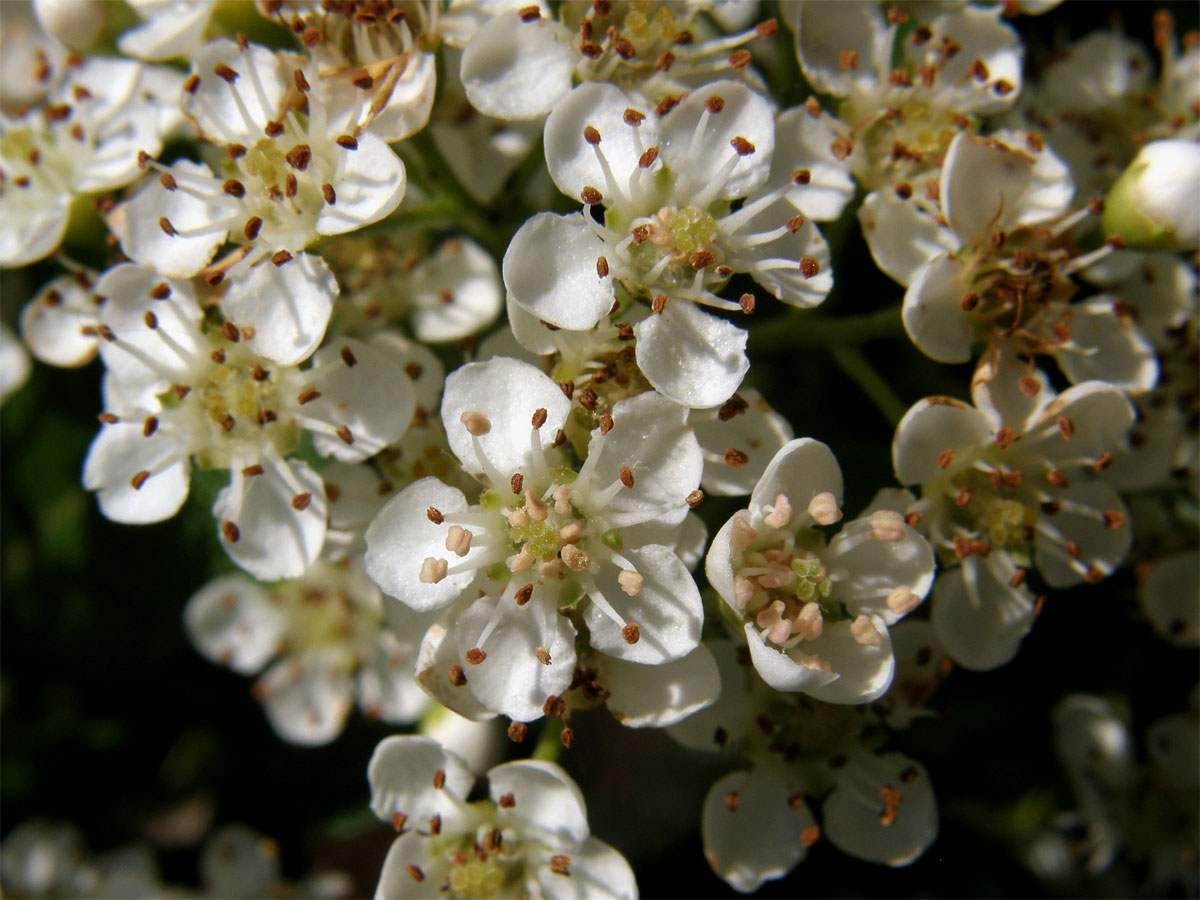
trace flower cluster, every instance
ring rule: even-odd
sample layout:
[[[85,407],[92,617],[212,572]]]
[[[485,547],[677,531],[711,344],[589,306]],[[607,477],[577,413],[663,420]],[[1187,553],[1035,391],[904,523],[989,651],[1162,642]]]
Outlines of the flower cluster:
[[[937,773],[905,751],[939,722],[933,696],[954,666],[987,671],[1015,661],[1049,597],[1130,595],[1105,621],[1182,654],[1200,644],[1197,562],[1197,256],[1200,240],[1200,41],[1155,15],[1158,79],[1142,46],[1114,29],[1089,35],[1035,68],[1017,27],[1054,3],[774,3],[680,0],[521,2],[382,0],[131,1],[119,14],[97,0],[33,0],[34,24],[7,4],[0,86],[0,265],[21,302],[20,339],[0,330],[0,395],[16,408],[33,365],[100,368],[99,428],[83,459],[82,482],[107,520],[131,526],[200,518],[217,559],[208,585],[180,587],[185,631],[203,657],[249,676],[274,732],[293,745],[332,743],[357,702],[367,717],[422,732],[385,738],[368,764],[372,811],[398,833],[379,874],[377,896],[636,896],[635,839],[591,837],[582,791],[552,760],[592,734],[633,741],[632,731],[596,731],[602,705],[626,729],[666,728],[684,746],[719,751],[724,765],[693,824],[715,873],[741,893],[787,874],[822,836],[849,855],[895,868],[915,862],[938,836]],[[1197,855],[1194,808],[1182,839],[1166,824],[1194,779],[1194,718],[1151,726],[1149,766],[1135,766],[1120,711],[1098,698],[1072,694],[1053,713],[1059,751],[1085,830],[1086,869],[1106,870],[1146,816],[1173,853]],[[5,890],[99,890],[108,883],[81,861],[41,874],[33,857],[74,837],[31,833],[5,842]],[[441,706],[466,719],[476,747],[452,751],[431,737]],[[605,749],[583,787],[601,793],[625,780],[627,752]],[[1048,878],[1065,874],[1051,827],[1026,858]],[[1074,651],[1091,644],[1079,602],[1057,625]],[[515,753],[537,729],[537,749],[504,763],[485,737],[506,729]],[[1196,884],[1142,847],[1164,890]],[[279,889],[279,871],[248,861],[263,892]],[[220,852],[216,870],[244,853],[245,835]],[[471,772],[490,768],[485,800]],[[1170,801],[1138,799],[1147,782]]]

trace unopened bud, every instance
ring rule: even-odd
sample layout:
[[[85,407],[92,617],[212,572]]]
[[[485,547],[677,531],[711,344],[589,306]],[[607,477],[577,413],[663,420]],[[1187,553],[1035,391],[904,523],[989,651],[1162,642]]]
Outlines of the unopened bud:
[[[1139,249],[1190,250],[1200,247],[1200,205],[1196,202],[1200,193],[1200,145],[1191,140],[1165,139],[1146,144],[1113,186],[1105,200],[1105,208],[1101,220],[1102,233],[1120,236],[1129,246]]]

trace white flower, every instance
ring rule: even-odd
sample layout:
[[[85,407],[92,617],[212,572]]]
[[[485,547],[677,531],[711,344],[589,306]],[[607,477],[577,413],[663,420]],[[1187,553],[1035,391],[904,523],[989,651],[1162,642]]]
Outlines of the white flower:
[[[203,43],[217,0],[129,0],[129,4],[142,20],[141,24],[127,30],[118,37],[117,44],[122,53],[144,60],[157,62],[190,55]]]
[[[427,633],[417,674],[423,686],[449,707],[474,719],[499,712],[521,722],[540,717],[548,700],[566,692],[575,663],[576,622],[589,628],[591,647],[631,662],[658,665],[683,657],[698,644],[702,614],[699,595],[686,567],[673,550],[703,466],[699,448],[685,422],[686,410],[650,392],[616,404],[607,427],[592,432],[586,461],[576,471],[560,448],[569,402],[558,385],[527,363],[501,358],[460,368],[448,378],[441,414],[453,452],[486,489],[475,505],[462,492],[431,477],[414,483],[389,502],[367,531],[367,569],[383,589],[417,611],[445,610],[444,619]]]
[[[0,402],[4,401],[14,392],[23,386],[31,373],[32,365],[29,355],[22,343],[6,325],[0,324]]]
[[[141,524],[173,516],[186,498],[192,457],[203,467],[229,468],[232,483],[218,494],[214,509],[224,547],[238,564],[262,580],[300,576],[317,557],[325,535],[326,503],[319,476],[305,463],[285,458],[297,448],[304,430],[312,434],[316,452],[345,461],[360,461],[399,438],[407,427],[415,404],[411,382],[389,352],[348,337],[314,354],[309,370],[297,368],[320,340],[337,285],[320,259],[303,255],[282,268],[265,262],[231,279],[221,304],[225,320],[218,326],[201,310],[189,282],[163,279],[131,263],[107,271],[95,288],[106,299],[100,315],[101,354],[106,364],[104,424],[84,463],[84,487],[97,491],[102,512],[113,521]],[[290,306],[288,316],[267,315],[280,305]]]
[[[177,76],[127,60],[92,57],[74,68],[66,66],[45,104],[16,117],[0,116],[0,266],[22,266],[47,256],[59,246],[66,231],[71,204],[78,195],[113,189],[129,183],[138,175],[139,156],[158,154],[171,117],[164,110],[175,106],[181,83]]]
[[[185,89],[184,109],[204,136],[224,146],[229,178],[214,174],[207,166],[184,160],[165,167],[142,160],[160,172],[109,215],[108,223],[128,257],[169,277],[190,277],[206,266],[227,239],[250,248],[255,261],[264,256],[286,261],[320,237],[344,233],[374,222],[391,213],[402,200],[406,185],[404,164],[382,140],[369,132],[341,131],[313,92],[303,67],[294,59],[253,44],[222,39],[208,43],[197,52]],[[308,113],[302,119],[296,108],[306,100]]]
[[[719,496],[737,496],[749,494],[763,474],[774,455],[794,437],[791,425],[769,405],[760,392],[752,388],[744,388],[719,408],[694,412],[689,419],[704,452],[705,466],[701,484],[706,493]]]
[[[756,193],[767,177],[774,144],[773,116],[767,101],[741,84],[717,82],[693,93],[659,120],[610,84],[585,84],[574,90],[546,120],[545,145],[550,174],[561,191],[584,202],[584,212],[568,216],[541,213],[527,221],[512,240],[503,263],[504,282],[514,303],[536,318],[560,329],[588,330],[613,311],[615,301],[637,300],[650,306],[654,314],[635,324],[638,365],[656,391],[696,409],[718,405],[733,394],[749,367],[743,330],[698,308],[700,304],[746,314],[754,309],[755,297],[748,293],[737,302],[716,295],[734,273],[746,272],[773,295],[794,306],[810,307],[822,302],[832,285],[828,249],[817,228],[800,217],[784,196],[786,188]],[[591,216],[596,204],[605,208],[603,225]],[[737,212],[729,212],[731,201],[747,198]]]
[[[616,850],[590,835],[584,802],[578,788],[557,765],[527,759],[497,766],[488,772],[489,800],[467,801],[475,780],[465,762],[427,737],[389,737],[376,748],[368,767],[373,812],[400,832],[385,860],[376,892],[377,898],[471,896],[534,896],[550,898],[636,898],[637,888],[631,868]]]
[[[414,621],[405,629],[387,627],[382,596],[362,569],[361,560],[336,564],[318,562],[301,577],[266,587],[242,575],[223,576],[209,583],[190,599],[184,613],[189,637],[204,656],[248,676],[270,666],[253,688],[278,735],[291,742],[308,745],[327,743],[338,736],[355,699],[368,716],[395,723],[414,722],[428,703],[411,675],[421,631]]]
[[[1193,140],[1166,139],[1146,143],[1107,195],[1101,223],[1106,234],[1118,234],[1132,246],[1144,249],[1193,250],[1200,246],[1200,208],[1193,200],[1200,192],[1200,146]]]
[[[969,668],[991,669],[1012,659],[1034,615],[1033,595],[1025,584],[1027,570],[1035,567],[1050,587],[1098,582],[1115,569],[1132,541],[1125,505],[1111,488],[1088,477],[1088,469],[1103,469],[1133,421],[1133,409],[1123,393],[1103,382],[1085,382],[1055,396],[1043,375],[1035,370],[1012,386],[1013,379],[976,379],[973,389],[975,408],[949,398],[929,398],[913,405],[897,427],[892,458],[902,484],[921,485],[921,499],[906,511],[933,543],[945,565],[961,560],[961,566],[941,573],[932,591],[932,618],[938,637],[954,659]]]
[[[841,474],[831,450],[810,438],[790,441],[774,456],[752,492],[749,509],[732,517],[715,536],[706,561],[707,577],[743,626],[755,668],[767,683],[781,691],[801,691],[830,703],[866,703],[887,691],[895,664],[887,628],[917,606],[932,585],[934,564],[930,546],[895,511],[881,510],[848,523],[829,543],[817,528],[840,521]]]

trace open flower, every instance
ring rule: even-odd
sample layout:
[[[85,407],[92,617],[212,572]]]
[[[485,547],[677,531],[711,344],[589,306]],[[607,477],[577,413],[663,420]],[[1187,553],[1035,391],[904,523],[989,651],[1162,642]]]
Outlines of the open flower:
[[[893,445],[893,461],[901,483],[921,486],[921,499],[906,508],[907,518],[929,537],[945,565],[962,564],[942,572],[934,586],[932,619],[940,640],[957,662],[974,669],[991,669],[1011,659],[1031,626],[1035,607],[1033,595],[1025,584],[1028,569],[1036,568],[1046,583],[1055,588],[1100,581],[1117,566],[1132,542],[1126,507],[1112,488],[1088,476],[1107,466],[1134,419],[1129,400],[1113,386],[1092,380],[1056,394],[1048,388],[1045,376],[1035,370],[1018,380],[1019,388],[1001,388],[1017,379],[976,379],[973,390],[976,407],[945,397],[926,398],[913,406],[899,423]]]
[[[931,547],[896,512],[881,510],[848,523],[828,544],[819,528],[840,521],[841,473],[830,449],[810,438],[790,441],[772,459],[751,494],[749,509],[732,517],[715,536],[706,561],[706,574],[743,627],[755,668],[767,683],[781,691],[800,691],[831,703],[866,703],[883,694],[891,683],[894,661],[887,628],[917,606],[932,585],[934,562]]]
[[[774,144],[773,114],[767,101],[741,84],[722,80],[693,93],[660,118],[651,115],[620,90],[608,84],[583,84],[561,102],[546,122],[545,145],[550,174],[561,191],[584,202],[584,212],[566,216],[542,212],[526,222],[511,241],[503,263],[504,282],[515,305],[555,328],[586,331],[630,299],[646,303],[653,313],[634,325],[639,367],[656,390],[684,405],[699,408],[716,406],[733,395],[749,367],[743,330],[698,308],[702,305],[742,313],[753,312],[756,298],[748,292],[737,302],[716,295],[735,273],[747,273],[772,294],[793,306],[810,307],[821,303],[833,284],[827,247],[819,232],[785,199],[786,188],[757,192],[767,178]],[[603,225],[592,217],[595,208],[604,208]],[[730,204],[744,197],[746,202],[734,213]]]
[[[399,736],[386,739],[376,748],[368,767],[372,812],[400,832],[384,862],[375,896],[382,898],[429,898],[463,896],[533,896],[549,898],[635,898],[638,890],[630,866],[616,850],[590,835],[583,798],[574,782],[556,764],[526,759],[493,767],[488,773],[488,799],[468,803],[475,779],[465,761],[429,738]]]
[[[618,403],[608,421],[592,434],[585,462],[576,469],[561,448],[569,401],[554,382],[527,363],[501,358],[462,367],[448,378],[441,413],[452,450],[485,488],[477,503],[470,503],[462,491],[431,477],[415,482],[390,501],[367,530],[367,571],[384,590],[418,612],[444,610],[444,618],[426,633],[417,678],[439,701],[474,719],[501,713],[521,722],[537,718],[569,687],[575,663],[576,626],[587,626],[591,647],[630,662],[657,665],[681,658],[698,645],[702,618],[701,599],[688,570],[674,550],[703,466],[699,448],[685,421],[686,410],[651,392]]]
[[[219,493],[214,508],[223,547],[237,563],[262,580],[301,576],[320,552],[326,528],[326,501],[319,476],[304,461],[289,459],[307,430],[318,453],[349,462],[365,459],[404,434],[415,404],[411,383],[400,364],[385,350],[348,337],[313,354],[311,368],[299,369],[321,338],[336,287],[323,261],[304,255],[282,268],[266,262],[228,281],[219,316],[201,309],[190,282],[162,278],[134,264],[122,264],[106,272],[95,287],[105,301],[99,315],[100,352],[106,366],[104,426],[90,448],[84,467],[84,486],[97,492],[101,509],[110,520],[128,523],[156,522],[174,515],[187,497],[191,460],[206,468],[229,468],[232,483]],[[287,318],[264,316],[264,309],[289,308]]]

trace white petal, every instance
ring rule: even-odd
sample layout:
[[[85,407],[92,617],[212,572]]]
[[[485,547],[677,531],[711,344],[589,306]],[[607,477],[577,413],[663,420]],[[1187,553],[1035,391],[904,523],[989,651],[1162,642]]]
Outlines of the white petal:
[[[956,235],[968,246],[986,246],[993,232],[1006,229],[1016,221],[1021,211],[1021,202],[1033,182],[1033,159],[1026,154],[1019,153],[1004,144],[961,131],[950,144],[943,165],[940,184],[940,198],[945,215]]]
[[[537,760],[518,760],[495,767],[488,772],[489,796],[497,804],[503,796],[511,794],[515,804],[510,807],[498,807],[497,822],[501,827],[510,826],[524,839],[528,839],[554,847],[577,847],[589,837],[586,806],[580,789],[561,768],[553,763]]]
[[[622,551],[644,580],[638,596],[629,596],[622,590],[617,578],[619,571],[615,566],[606,566],[596,578],[597,584],[607,601],[626,623],[636,624],[640,632],[639,640],[631,645],[624,639],[621,626],[594,604],[588,603],[583,608],[584,619],[590,630],[591,645],[602,652],[633,663],[656,665],[683,657],[698,645],[703,621],[703,608],[699,592],[687,568],[669,548],[657,544]]]
[[[703,643],[681,659],[651,667],[608,656],[597,656],[601,672],[600,681],[609,692],[606,704],[616,719],[628,727],[663,727],[674,724],[713,703],[721,693],[720,675],[713,654]]]
[[[466,684],[451,679],[451,671],[454,666],[464,669],[462,654],[452,634],[455,618],[452,611],[444,621],[434,623],[427,631],[421,645],[416,666],[416,677],[418,685],[433,699],[455,714],[475,723],[496,719],[497,713],[484,705],[474,693],[470,676],[466,675]]]
[[[744,629],[754,668],[767,684],[778,691],[810,693],[820,686],[829,684],[837,678],[837,674],[815,666],[805,666],[786,653],[766,644],[753,622],[747,622]]]
[[[1061,468],[1067,469],[1091,463],[1103,454],[1121,446],[1134,421],[1134,411],[1131,403],[1122,391],[1103,381],[1091,381],[1072,386],[1060,394],[1042,413],[1038,420],[1039,436],[1030,439],[1026,449],[1042,454]],[[1063,438],[1058,422],[1060,417],[1068,419],[1074,427],[1069,440]]]
[[[570,91],[577,52],[572,43],[572,34],[566,27],[545,16],[528,22],[522,22],[519,11],[511,10],[495,17],[478,29],[464,50],[460,75],[471,104],[485,114],[507,120],[534,119],[546,114]]]
[[[1031,147],[1030,132],[1010,129],[998,129],[989,136],[1014,148],[1020,148],[1018,152],[1033,157],[1032,179],[1028,188],[1018,201],[1012,221],[1022,225],[1033,225],[1045,222],[1066,213],[1075,194],[1075,180],[1070,168],[1048,145],[1039,150]]]
[[[795,215],[795,207],[785,197],[780,197],[747,220],[736,215],[720,221],[719,227],[725,226],[729,218],[735,218],[738,234],[727,239],[733,251],[725,262],[736,271],[745,271],[774,296],[793,307],[810,308],[820,304],[832,289],[833,277],[829,248],[819,229],[811,221],[805,221],[797,231],[788,230],[780,236],[752,246],[739,247],[740,234],[752,235],[774,231],[789,222]],[[803,258],[817,263],[817,273],[811,276],[804,275],[800,263]],[[778,265],[781,261],[791,264],[784,266]]]
[[[754,721],[761,709],[761,694],[769,691],[738,652],[729,640],[713,640],[700,646],[711,650],[718,667],[721,690],[716,702],[668,728],[668,732],[675,740],[690,748],[707,751],[734,750],[740,745],[741,738],[756,728]]]
[[[736,610],[734,587],[733,581],[734,577],[732,558],[732,532],[736,519],[740,518],[748,523],[749,517],[744,513],[738,513],[727,521],[717,533],[709,547],[705,560],[705,574],[711,586],[728,605],[731,610]]]
[[[1159,368],[1153,347],[1130,317],[1117,315],[1112,306],[1117,297],[1101,296],[1081,304],[1072,304],[1069,325],[1072,342],[1058,351],[1057,356],[1060,367],[1074,384],[1093,379],[1108,381],[1116,387],[1135,394],[1150,390],[1158,380]]]
[[[570,852],[570,877],[566,878],[552,871],[548,863],[538,867],[536,877],[545,897],[557,900],[588,900],[606,898],[633,900],[638,896],[636,880],[629,864],[621,854],[609,845],[593,837],[589,838]],[[533,863],[533,858],[528,858],[527,866]]]
[[[923,399],[909,409],[897,427],[892,448],[893,463],[898,480],[905,485],[920,485],[931,481],[939,471],[938,459],[947,448],[956,454],[967,452],[990,441],[994,434],[992,424],[983,413],[957,400],[939,397]]]
[[[337,174],[334,184],[336,203],[323,205],[315,224],[316,234],[325,235],[341,234],[378,221],[393,212],[403,199],[406,188],[406,170],[399,156],[382,140],[368,131],[357,135],[357,148],[353,150],[338,147]]]
[[[890,69],[892,35],[880,11],[871,5],[854,3],[798,4],[798,16],[796,22],[796,50],[806,77],[818,91],[843,97],[854,93],[856,86],[870,93],[877,78]],[[858,66],[844,71],[840,63],[842,50],[852,50],[857,54]]]
[[[442,407],[442,417],[450,447],[469,473],[480,474],[489,470],[479,454],[506,478],[517,472],[526,474],[531,449],[532,417],[539,408],[547,411],[546,421],[537,431],[542,448],[548,448],[566,419],[571,404],[556,383],[543,373],[529,364],[512,359],[498,358],[482,363],[472,363],[459,368],[447,378]],[[474,439],[461,420],[462,414],[481,411],[488,419],[490,430]]]
[[[373,455],[401,438],[412,420],[416,399],[411,379],[406,374],[397,355],[385,346],[369,344],[347,336],[328,344],[315,354],[308,376],[321,396],[304,406],[304,415],[325,422],[334,429],[349,428],[352,444],[340,436],[319,432],[313,434],[314,447],[321,455],[331,455],[344,462],[356,462]]]
[[[1142,609],[1158,634],[1173,645],[1181,647],[1195,647],[1200,641],[1200,554],[1192,550],[1157,560],[1138,584],[1138,598]]]
[[[984,564],[968,558],[960,568],[941,573],[933,586],[931,617],[937,637],[957,663],[971,670],[990,670],[1005,664],[1016,655],[1021,641],[1033,625],[1034,608],[1032,595],[1023,587],[1012,587],[1009,582],[1017,569],[1006,554],[992,553]]]
[[[901,200],[892,190],[878,190],[867,194],[858,212],[858,217],[873,258],[878,266],[888,275],[900,284],[907,286],[912,283],[921,267],[941,255],[955,252],[961,246],[960,242],[949,228],[939,224],[914,201]]]
[[[749,494],[765,470],[767,463],[793,436],[793,430],[787,420],[774,411],[758,391],[752,388],[740,390],[740,395],[749,405],[746,410],[724,421],[710,411],[706,417],[693,416],[692,425],[704,453],[704,468],[701,484],[706,493],[719,496],[736,496]],[[747,458],[745,465],[734,467],[725,462],[724,455],[728,448],[739,449]]]
[[[144,60],[157,62],[191,54],[203,42],[204,32],[210,20],[214,3],[210,0],[187,0],[187,2],[175,2],[160,10],[150,10],[146,19],[141,24],[122,33],[117,40],[117,45],[122,53]]]
[[[499,269],[490,255],[476,243],[466,238],[443,242],[435,254],[418,264],[409,287],[415,308],[412,313],[413,330],[420,341],[432,343],[456,340],[484,329],[496,319],[502,306],[503,292]],[[449,291],[451,300],[446,301],[444,291]]]
[[[252,146],[263,137],[266,123],[280,118],[284,98],[290,85],[290,72],[285,75],[284,60],[275,52],[256,44],[247,44],[244,51],[232,40],[222,38],[205,43],[193,56],[192,72],[199,76],[199,87],[184,97],[184,108],[202,134],[220,144],[239,143]],[[218,66],[226,66],[238,74],[231,84],[213,72]],[[241,103],[235,99],[235,92]]]
[[[841,506],[843,483],[840,468],[831,450],[824,444],[809,438],[791,440],[774,455],[752,493],[749,507],[755,516],[755,525],[761,520],[761,510],[763,506],[774,504],[777,496],[782,493],[787,496],[794,511],[791,528],[812,525],[812,519],[806,511],[811,500],[820,493],[830,492]]]
[[[294,365],[309,357],[324,335],[339,288],[332,272],[320,257],[300,252],[287,264],[277,266],[264,259],[241,277],[230,277],[230,287],[220,304],[227,317],[243,330],[247,324],[253,329],[253,337],[247,338],[247,345],[263,356],[283,365]]]
[[[588,330],[608,314],[614,303],[612,274],[598,275],[598,259],[605,254],[606,244],[585,223],[581,212],[565,216],[549,213],[540,213],[525,222],[511,241],[503,261],[504,283],[513,301],[530,314],[560,328],[571,330]]]
[[[20,389],[28,380],[32,367],[32,362],[28,353],[19,338],[5,325],[0,322],[0,403],[7,399],[12,393]]]
[[[1128,552],[1133,537],[1132,528],[1128,523],[1128,512],[1119,495],[1108,485],[1096,482],[1073,484],[1056,494],[1062,505],[1061,511],[1040,521],[1035,541],[1035,557],[1038,569],[1051,587],[1066,587],[1082,582],[1087,569],[1094,568],[1106,576],[1114,570]],[[1073,558],[1062,546],[1063,540],[1074,542],[1079,557]],[[1120,526],[1110,528],[1104,514],[1115,513]],[[1051,539],[1043,529],[1052,529],[1060,539]]]
[[[907,525],[902,525],[903,537],[896,541],[876,539],[869,517],[864,516],[849,523],[833,538],[823,558],[826,566],[839,572],[834,590],[837,601],[846,605],[853,616],[862,613],[880,616],[890,626],[902,617],[886,605],[886,598],[896,587],[906,587],[922,599],[932,586],[935,566],[932,548],[923,537]]]
[[[741,893],[752,893],[765,881],[783,877],[807,856],[807,848],[802,839],[804,832],[816,823],[803,794],[796,770],[767,761],[750,771],[733,772],[714,783],[707,794],[702,813],[702,833],[706,857],[716,873]]]
[[[0,267],[20,267],[44,258],[59,246],[67,229],[71,198],[68,193],[39,190],[41,196],[31,203],[23,198],[24,203],[9,202],[0,196]],[[27,189],[8,187],[5,192],[38,189],[32,187]]]
[[[371,793],[371,809],[382,821],[392,823],[397,814],[406,816],[406,829],[427,831],[429,822],[434,815],[442,815],[444,825],[451,825],[454,814],[471,791],[475,778],[465,761],[430,738],[418,736],[393,736],[382,741],[376,748],[369,762],[367,772]],[[441,781],[441,787],[435,786],[435,781]]]
[[[535,316],[527,312],[514,302],[512,295],[508,294],[506,300],[506,309],[511,335],[507,340],[499,337],[504,334],[503,329],[481,343],[479,359],[484,360],[497,356],[509,356],[537,365],[541,358],[558,350],[562,331],[553,331]],[[503,352],[510,342],[515,345],[514,352]],[[489,352],[485,354],[485,347]]]
[[[410,828],[393,842],[384,861],[375,893],[376,900],[435,900],[443,896],[441,886],[449,876],[450,861],[445,854],[434,855],[432,841],[426,836]],[[414,872],[420,872],[420,880],[415,876]]]
[[[687,409],[654,392],[649,391],[616,402],[612,410],[613,428],[605,435],[593,431],[588,454],[599,453],[592,476],[594,483],[601,488],[619,479],[621,467],[628,467],[635,478],[633,486],[623,489],[608,504],[609,513],[644,514],[644,522],[675,526],[687,516],[686,498],[699,485],[703,464],[701,450],[692,430],[687,426]]]
[[[213,514],[222,525],[219,529],[222,546],[237,564],[261,581],[300,577],[319,556],[326,530],[326,501],[320,476],[305,463],[298,460],[290,460],[285,464],[291,475],[287,482],[274,467],[269,467],[260,475],[245,478],[242,495],[237,497],[235,485],[221,489],[213,506]],[[302,511],[293,506],[294,498],[302,494],[309,494],[308,504]],[[237,527],[238,541],[229,540],[229,530],[223,526],[230,521]]]
[[[680,207],[690,203],[694,194],[704,191],[723,199],[743,197],[764,183],[768,176],[775,143],[773,110],[765,99],[741,83],[730,81],[715,81],[691,93],[660,122],[660,129],[665,144],[664,155],[668,167],[676,176],[674,192]],[[718,184],[724,166],[736,154],[730,142],[739,137],[749,140],[755,151],[739,158],[731,173]],[[720,97],[725,103],[719,113],[706,112],[706,104],[711,97]],[[705,114],[709,120],[697,137],[696,129]]]
[[[310,650],[307,654],[283,657],[267,671],[256,685],[255,691],[261,698],[272,727],[280,737],[292,743],[309,746],[326,744],[338,736],[353,705],[354,684],[333,655]]]
[[[147,179],[130,199],[114,209],[107,219],[109,227],[120,241],[123,252],[132,259],[168,277],[186,278],[196,274],[211,261],[218,248],[226,241],[227,229],[224,220],[232,213],[228,206],[208,203],[181,190],[167,191],[156,177]],[[178,180],[213,180],[213,195],[220,189],[206,165],[185,160],[180,160],[172,164],[169,171],[180,173]],[[166,218],[177,232],[198,231],[195,235],[176,234],[168,235],[160,224],[160,218]]]
[[[414,670],[417,654],[417,641],[413,641],[411,646],[403,645],[391,632],[381,632],[357,673],[357,693],[359,706],[371,717],[390,723],[410,724],[417,721],[429,705],[428,697],[415,682]]]
[[[96,491],[102,513],[112,521],[128,524],[145,524],[170,518],[180,509],[189,491],[190,460],[185,448],[163,429],[148,437],[144,436],[142,423],[120,423],[104,425],[92,443],[84,464],[83,483],[86,489]],[[131,482],[142,472],[154,472],[136,489]],[[155,467],[172,456],[179,460],[154,473]]]
[[[637,200],[630,186],[643,152],[658,145],[657,121],[651,112],[614,85],[606,82],[586,82],[575,88],[555,106],[545,122],[544,143],[547,163],[551,177],[562,192],[573,199],[579,199],[584,187],[592,187],[605,196],[605,206],[624,205]],[[621,196],[609,196],[612,187],[598,158],[598,152],[606,160]],[[623,119],[626,109],[633,109],[645,116],[640,125],[631,126]],[[594,147],[584,137],[584,129],[590,126],[600,134],[600,143]]]
[[[843,770],[835,772],[836,786],[823,803],[824,834],[842,851],[868,861],[898,867],[912,863],[937,838],[938,824],[937,805],[927,771],[918,763],[899,753],[876,756],[854,755]],[[887,787],[899,793],[899,799],[895,807],[895,818],[885,825],[881,811],[885,807],[880,795]]]
[[[921,266],[916,272],[904,297],[902,315],[905,328],[915,345],[925,354],[938,362],[951,363],[967,362],[970,358],[974,331],[971,318],[962,308],[962,299],[968,292],[964,278],[965,266],[956,256],[942,255]]]
[[[886,625],[880,616],[871,616],[873,626],[882,639],[877,646],[860,644],[850,630],[851,620],[847,619],[826,624],[820,637],[815,640],[802,643],[798,649],[806,654],[811,653],[830,665],[837,678],[829,683],[810,686],[804,689],[809,695],[825,702],[843,704],[861,704],[870,702],[883,694],[891,684],[895,666],[891,643]]]
[[[826,117],[813,118],[803,107],[797,107],[779,115],[776,121],[776,148],[773,156],[771,176],[768,183],[772,187],[790,184],[787,196],[790,202],[806,216],[817,221],[834,221],[854,196],[855,183],[845,163],[836,159],[830,150],[830,145],[837,136]],[[800,169],[809,172],[809,179],[803,186],[792,183],[792,174]]]
[[[749,361],[745,354],[747,335],[744,330],[685,301],[668,302],[663,314],[650,316],[634,325],[638,365],[652,386],[670,399],[692,408],[707,408],[723,403],[736,391],[749,368]]]
[[[1054,390],[1048,377],[1039,369],[1031,369],[1027,361],[1021,358],[1006,343],[989,346],[981,357],[972,378],[971,391],[972,400],[978,409],[987,416],[996,430],[1008,426],[1018,435],[1026,433],[1032,426],[1034,419],[1054,398]],[[1022,378],[1027,386],[1031,378],[1038,389],[1031,397],[1022,390]]]
[[[367,529],[365,539],[367,546],[365,561],[368,574],[388,594],[397,598],[415,611],[426,612],[446,606],[470,586],[477,574],[472,568],[446,576],[436,583],[423,583],[420,578],[423,564],[428,557],[445,559],[451,555],[445,548],[447,525],[435,525],[428,517],[427,509],[434,508],[446,516],[467,510],[467,501],[462,492],[430,476],[412,483],[388,502]],[[484,552],[473,547],[466,559]]]
[[[98,311],[92,299],[92,292],[81,287],[71,275],[62,275],[47,283],[22,310],[20,318],[21,334],[33,355],[38,359],[52,365],[67,367],[82,366],[95,357],[97,349],[97,336],[82,334],[81,328],[96,325]]]
[[[242,574],[219,577],[212,581],[191,597],[184,611],[185,626],[189,637],[200,652],[211,661],[224,665],[242,674],[251,674],[260,670],[279,649],[286,625],[286,616],[281,608],[270,600],[269,596],[261,586]]]
[[[1020,37],[1012,27],[999,20],[999,8],[964,7],[941,14],[929,24],[934,34],[929,46],[940,46],[942,41],[948,38],[961,50],[946,60],[938,72],[936,89],[946,107],[964,112],[995,113],[1012,106],[1022,85],[1022,63],[1023,49]],[[968,73],[968,67],[978,58],[988,70],[986,86]],[[997,92],[992,87],[1001,81],[1006,82],[1013,89],[1004,93]]]
[[[497,601],[489,596],[475,600],[454,621],[450,638],[457,648],[457,661],[465,671],[469,688],[486,708],[518,721],[530,721],[542,717],[544,704],[550,696],[561,696],[569,686],[575,665],[575,629],[566,618],[547,611],[551,634],[542,634],[541,619],[533,604],[553,602],[535,593],[534,600],[519,608],[511,598],[503,600],[505,606],[498,623],[482,647],[488,656],[478,666],[465,663],[466,652],[478,646],[479,637],[491,620]],[[552,662],[547,666],[538,660],[536,649],[546,648]]]

